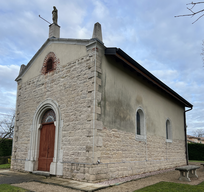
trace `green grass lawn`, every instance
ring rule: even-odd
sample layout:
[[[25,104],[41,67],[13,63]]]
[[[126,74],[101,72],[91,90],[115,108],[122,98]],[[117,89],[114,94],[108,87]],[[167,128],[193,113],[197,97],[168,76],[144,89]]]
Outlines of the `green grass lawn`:
[[[189,163],[197,162],[200,163],[204,163],[204,161],[191,160],[189,160]]]
[[[178,191],[187,192],[203,192],[204,190],[204,182],[200,183],[202,184],[197,185],[193,185],[183,184],[167,182],[161,182],[156,184],[134,191],[137,192],[151,192],[149,191],[154,192],[180,192]]]
[[[10,164],[1,164],[0,167],[0,169],[9,169],[10,168]]]
[[[194,185],[184,184],[168,182],[161,182],[156,184],[134,191],[137,192],[169,192],[176,192],[180,191],[185,192],[204,192],[204,182],[198,185]],[[204,163],[204,161],[190,160],[189,159],[189,164],[194,163]]]
[[[28,191],[28,190],[13,186],[12,186],[8,184],[1,184],[0,187],[0,191],[7,192],[24,192]]]

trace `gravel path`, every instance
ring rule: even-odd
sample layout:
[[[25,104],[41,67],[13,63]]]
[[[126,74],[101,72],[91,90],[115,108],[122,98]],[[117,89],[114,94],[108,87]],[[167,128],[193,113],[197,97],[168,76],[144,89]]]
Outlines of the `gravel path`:
[[[113,180],[100,183],[101,184],[110,184],[114,183],[125,182],[125,183],[118,185],[117,184],[114,186],[99,190],[96,192],[133,192],[133,191],[162,181],[180,183],[194,185],[196,185],[204,181],[204,172],[202,166],[197,172],[199,178],[193,178],[192,177],[191,182],[182,182],[178,180],[180,174],[179,171],[174,171],[176,170],[172,169],[170,171],[164,170],[166,171],[162,171],[145,174],[139,175],[123,178]],[[52,192],[56,191],[65,192],[79,192],[79,190],[75,190],[67,188],[45,184],[33,182],[26,182],[28,183],[15,184],[13,185],[28,189],[32,191],[39,192],[51,191]],[[136,179],[138,180],[131,181],[127,181],[130,179]],[[200,164],[198,163],[194,163],[198,165]]]
[[[74,190],[69,188],[65,188],[60,186],[56,186],[47,184],[44,184],[36,182],[26,182],[28,183],[14,184],[13,185],[13,186],[22,187],[22,188],[30,190],[36,192],[81,192],[78,190]]]

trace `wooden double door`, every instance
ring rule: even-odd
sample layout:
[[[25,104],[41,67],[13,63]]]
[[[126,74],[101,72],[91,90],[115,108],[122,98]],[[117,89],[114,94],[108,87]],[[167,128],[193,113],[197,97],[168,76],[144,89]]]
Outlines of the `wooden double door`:
[[[53,160],[54,155],[54,151],[55,135],[55,127],[53,122],[51,123],[49,123],[43,124],[40,135],[40,142],[39,153],[38,166],[38,170],[43,171],[50,171],[50,165]]]

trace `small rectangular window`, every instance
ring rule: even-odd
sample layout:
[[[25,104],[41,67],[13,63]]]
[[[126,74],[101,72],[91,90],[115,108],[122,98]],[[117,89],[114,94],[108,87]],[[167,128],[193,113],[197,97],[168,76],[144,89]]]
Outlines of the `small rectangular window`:
[[[166,142],[172,142],[172,134],[171,125],[169,120],[167,120],[166,123]]]
[[[141,130],[140,119],[140,115],[138,111],[137,114],[137,135],[141,135]]]
[[[168,121],[166,121],[166,139],[169,139],[169,130]]]

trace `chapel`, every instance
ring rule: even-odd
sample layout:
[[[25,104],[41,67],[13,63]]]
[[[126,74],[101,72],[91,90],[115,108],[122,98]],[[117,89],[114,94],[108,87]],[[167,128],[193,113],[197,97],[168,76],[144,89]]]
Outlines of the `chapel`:
[[[88,39],[73,39],[60,37],[60,27],[57,22],[57,11],[56,6],[53,11],[53,22],[49,27],[49,37],[26,65],[22,65],[16,81],[18,85],[17,90],[16,116],[11,165],[11,169],[35,173],[39,172],[60,177],[83,181],[94,182],[150,172],[187,164],[188,162],[186,131],[186,109],[190,110],[194,106],[153,75],[121,49],[116,47],[105,47],[102,36],[102,29],[100,23],[95,23],[92,36]]]

